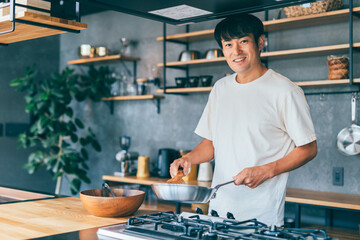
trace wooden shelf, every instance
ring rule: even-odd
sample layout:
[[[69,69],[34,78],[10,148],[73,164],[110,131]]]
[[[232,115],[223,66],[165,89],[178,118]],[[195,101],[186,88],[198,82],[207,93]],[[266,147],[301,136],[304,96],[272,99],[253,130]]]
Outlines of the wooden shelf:
[[[103,101],[116,101],[133,100],[147,100],[156,99],[160,99],[164,98],[164,96],[156,95],[136,95],[134,96],[117,96],[106,98],[102,98]]]
[[[261,52],[261,59],[282,59],[292,57],[304,57],[324,55],[330,54],[334,54],[345,53],[349,48],[349,44],[341,44],[337,45],[333,45],[316,47],[296,49],[265,52]],[[220,57],[213,59],[199,59],[188,61],[180,62],[182,61],[170,62],[166,63],[166,67],[178,67],[196,65],[206,64],[213,63],[221,63],[226,61],[224,57]],[[360,48],[360,43],[354,43],[353,46],[355,48]],[[159,67],[163,67],[163,62],[156,65]]]
[[[347,21],[349,17],[349,9],[343,9],[339,10],[333,11],[313,15],[303,16],[291,18],[286,18],[274,20],[266,21],[263,22],[264,26],[266,32],[270,32],[283,30],[297,28],[328,24],[342,22]],[[213,39],[214,29],[208,29],[210,30],[205,30],[186,33],[171,35],[167,36],[166,39],[171,41],[171,40],[183,42],[192,42],[196,41]],[[357,8],[353,8],[353,12],[360,13],[360,7],[355,7]],[[163,41],[163,36],[155,38],[159,41]]]
[[[337,80],[323,80],[307,81],[303,81],[293,82],[296,84],[301,87],[312,87],[317,86],[322,87],[320,86],[327,87],[343,85],[349,85],[350,82],[349,79],[339,79]],[[212,87],[195,87],[193,88],[168,88],[166,89],[166,93],[193,93],[206,92],[210,92],[212,89]],[[355,83],[360,83],[360,78],[353,79],[354,84]],[[158,89],[157,92],[159,93],[163,93],[163,89]]]
[[[124,56],[119,54],[117,55],[113,55],[101,57],[88,58],[73,60],[67,62],[68,65],[85,65],[98,64],[102,64],[110,62],[123,61],[138,61],[141,59],[136,57]]]
[[[210,92],[212,88],[213,87],[194,87],[192,88],[168,88],[166,89],[166,93],[188,93],[205,92]],[[158,89],[157,92],[159,93],[163,93],[163,89]]]
[[[32,25],[24,23],[20,23],[15,21],[15,31],[13,32],[7,33],[0,35],[0,43],[7,44],[33,39],[59,34],[66,33],[66,31],[57,30],[49,28],[37,26]],[[58,18],[54,17],[46,16],[39,14],[27,12],[20,12],[15,15],[15,18],[18,19],[29,21],[36,23],[44,24],[56,27],[60,27],[75,30],[83,30],[87,28],[87,24]],[[0,27],[1,31],[11,30],[12,24],[9,20],[11,16],[7,15],[0,18]]]

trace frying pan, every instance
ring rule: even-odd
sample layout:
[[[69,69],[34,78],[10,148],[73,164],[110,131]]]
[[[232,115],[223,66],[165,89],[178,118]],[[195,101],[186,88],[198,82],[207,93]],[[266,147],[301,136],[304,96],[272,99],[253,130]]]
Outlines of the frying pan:
[[[340,151],[347,155],[352,156],[356,155],[360,153],[360,128],[359,126],[355,124],[356,116],[356,97],[352,95],[351,104],[351,109],[352,125],[341,130],[337,136],[337,146]]]
[[[223,186],[234,182],[234,180],[217,185],[213,188],[182,184],[166,184],[168,183],[152,184],[151,186],[155,194],[160,200],[173,201],[181,202],[186,203],[205,203],[214,198],[218,189]]]

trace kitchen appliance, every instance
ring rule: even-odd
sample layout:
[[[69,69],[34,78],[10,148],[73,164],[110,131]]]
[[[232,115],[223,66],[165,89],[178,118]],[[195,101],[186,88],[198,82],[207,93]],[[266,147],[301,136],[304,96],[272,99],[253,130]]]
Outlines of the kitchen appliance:
[[[127,136],[124,136],[120,137],[120,146],[123,150],[119,151],[115,156],[116,160],[120,162],[120,170],[119,172],[115,172],[114,175],[119,176],[135,175],[137,170],[137,162],[136,162],[139,155],[139,153],[137,152],[131,152],[127,150],[130,148],[131,142],[131,138]]]
[[[353,156],[356,155],[360,153],[360,126],[356,125],[355,121],[356,119],[356,96],[353,95],[351,99],[351,109],[352,125],[341,130],[338,135],[337,138],[337,146],[339,150],[343,153],[347,155]]]
[[[211,216],[202,214],[202,210],[197,208],[197,213],[184,212],[179,215],[169,212],[161,212],[153,214],[130,218],[127,223],[119,224],[100,228],[97,233],[99,240],[112,238],[121,239],[165,239],[169,240],[174,239],[215,239],[245,239],[249,240],[254,239],[280,240],[289,239],[325,240],[334,239],[327,235],[325,230],[293,228],[289,228],[273,226],[269,226],[255,219],[251,219],[244,221],[239,221],[235,220],[232,213],[228,212],[226,218],[219,217],[216,211],[211,211]]]
[[[164,149],[159,149],[158,156],[158,162],[157,167],[156,174],[158,177],[169,178],[171,177],[169,172],[170,164],[176,159],[181,157],[179,151],[172,149],[166,148],[162,148]]]
[[[153,184],[151,185],[152,189],[155,194],[160,200],[180,202],[185,203],[205,203],[212,199],[216,197],[216,193],[220,187],[229,184],[234,183],[234,180],[219,184],[212,188],[193,185],[181,184],[171,184],[165,183]]]

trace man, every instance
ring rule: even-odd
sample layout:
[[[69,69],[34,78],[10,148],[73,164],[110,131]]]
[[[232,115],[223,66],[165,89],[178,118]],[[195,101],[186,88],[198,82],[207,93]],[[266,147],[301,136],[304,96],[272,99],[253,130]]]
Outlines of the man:
[[[191,164],[198,164],[215,159],[215,166],[212,186],[234,179],[235,183],[220,188],[215,199],[211,200],[209,210],[216,210],[220,216],[225,217],[227,212],[232,212],[237,220],[243,220],[255,218],[269,225],[283,225],[285,195],[288,172],[303,165],[315,157],[317,152],[316,138],[308,106],[302,90],[287,78],[264,66],[260,60],[260,52],[264,44],[263,25],[261,21],[253,15],[243,14],[224,19],[215,27],[215,38],[222,49],[228,65],[236,73],[218,80],[211,91],[207,104],[196,128],[195,133],[204,138],[200,144],[191,152],[171,164],[170,171],[171,175],[175,176],[180,165],[184,168],[184,175],[188,174]]]

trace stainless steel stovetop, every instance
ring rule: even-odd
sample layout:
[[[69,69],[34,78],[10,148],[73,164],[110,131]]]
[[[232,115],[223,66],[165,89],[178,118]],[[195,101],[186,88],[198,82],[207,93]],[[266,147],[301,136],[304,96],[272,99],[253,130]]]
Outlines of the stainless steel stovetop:
[[[161,212],[159,213],[130,218],[127,224],[121,224],[100,228],[97,233],[99,239],[124,239],[128,240],[149,239],[154,239],[171,240],[176,239],[180,240],[187,239],[212,239],[216,240],[221,239],[262,239],[277,240],[290,239],[299,240],[303,239],[322,240],[334,239],[327,235],[324,230],[293,228],[286,228],[282,227],[268,226],[260,222],[255,219],[251,219],[246,221],[236,221],[230,212],[227,219],[208,215],[194,213],[184,212],[179,215],[169,212]]]

